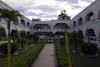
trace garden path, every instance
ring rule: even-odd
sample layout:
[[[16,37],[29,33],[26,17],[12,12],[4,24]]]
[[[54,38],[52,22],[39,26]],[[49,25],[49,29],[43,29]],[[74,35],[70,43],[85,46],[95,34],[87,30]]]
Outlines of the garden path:
[[[46,44],[39,55],[36,60],[33,64],[32,67],[58,67],[56,54],[55,51],[55,47],[54,43],[50,43],[52,44]]]

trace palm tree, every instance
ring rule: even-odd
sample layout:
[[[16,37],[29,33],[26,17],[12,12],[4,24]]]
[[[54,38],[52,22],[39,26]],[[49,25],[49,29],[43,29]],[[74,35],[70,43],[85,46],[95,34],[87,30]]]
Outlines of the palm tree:
[[[38,33],[39,28],[41,31],[42,27],[43,26],[38,25],[34,25],[36,26],[33,26],[34,30],[36,29],[37,33]]]
[[[71,29],[70,28],[67,24],[64,23],[63,27],[62,25],[62,29],[65,29],[65,33],[67,29]]]
[[[24,38],[26,37],[26,32],[24,31],[20,31],[20,34],[22,42],[22,49],[23,47]]]
[[[14,10],[5,9],[1,9],[0,14],[0,18],[6,18],[7,19],[7,23],[8,33],[8,67],[11,67],[11,54],[10,56],[11,50],[11,39],[10,35],[11,37],[10,32],[10,25],[11,21],[15,22],[13,23],[16,24],[16,17],[18,16],[22,18],[22,15],[17,11],[13,9]]]

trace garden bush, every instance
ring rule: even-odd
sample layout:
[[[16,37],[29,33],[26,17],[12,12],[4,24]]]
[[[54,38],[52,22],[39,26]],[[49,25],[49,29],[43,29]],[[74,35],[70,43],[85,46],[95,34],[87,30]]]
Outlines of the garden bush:
[[[91,43],[85,43],[81,45],[81,49],[82,53],[84,53],[86,55],[95,55],[97,51],[97,44]]]
[[[65,37],[64,37],[60,39],[60,44],[65,44]]]
[[[43,47],[44,47],[45,43],[42,43],[39,48],[37,46],[34,50],[33,48],[33,52],[32,50],[28,55],[29,56],[27,56],[22,60],[18,62],[15,66],[16,67],[31,67],[34,61],[35,61]]]
[[[1,51],[3,54],[7,54],[7,49],[8,43],[2,43],[0,47]],[[11,43],[11,54],[13,54],[16,50],[17,48],[17,44],[15,43]]]
[[[68,67],[68,64],[67,57],[63,52],[61,48],[57,47],[57,44],[56,46],[56,53],[58,61],[58,63],[59,67]],[[72,63],[72,67],[76,67],[73,65]]]

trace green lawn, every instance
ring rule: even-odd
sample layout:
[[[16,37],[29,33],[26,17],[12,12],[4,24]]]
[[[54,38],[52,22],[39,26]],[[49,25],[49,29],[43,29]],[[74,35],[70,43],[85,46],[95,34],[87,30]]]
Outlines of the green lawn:
[[[81,50],[80,49],[76,49],[74,48],[76,50],[76,53],[74,55],[72,51],[74,50],[72,48],[70,48],[70,55],[71,55],[71,59],[73,64],[73,62],[76,67],[100,67],[100,56],[97,57],[93,57],[93,56],[92,57],[89,57],[89,56],[80,56]],[[61,48],[61,47],[65,54],[67,53],[65,52],[65,46],[64,45],[60,45]],[[99,48],[97,53],[100,55],[100,49]],[[71,47],[71,46],[70,46]]]
[[[23,47],[27,47],[28,49],[28,50],[26,54],[24,49],[20,49],[19,51],[19,48],[16,52],[20,53],[20,54],[16,56],[12,56],[13,62],[13,66],[15,66],[19,61],[24,59],[26,56],[27,58],[27,56],[30,52],[36,50],[34,49],[38,47],[38,45],[28,45]],[[7,67],[7,56],[1,56],[0,54],[0,67]]]

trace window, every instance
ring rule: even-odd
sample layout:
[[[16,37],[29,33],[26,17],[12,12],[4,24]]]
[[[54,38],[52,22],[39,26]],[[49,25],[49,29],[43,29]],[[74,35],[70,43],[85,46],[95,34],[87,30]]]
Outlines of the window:
[[[95,21],[95,17],[93,12],[92,11],[90,12],[86,15],[86,23],[92,22]]]
[[[83,25],[83,20],[84,19],[80,18],[78,20],[78,25]]]
[[[76,27],[76,21],[73,22],[73,27]]]

